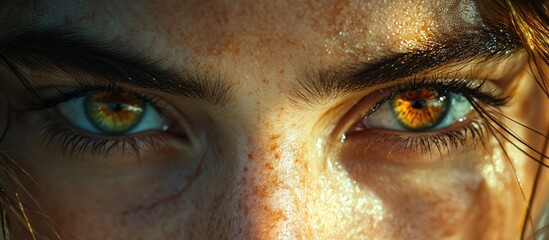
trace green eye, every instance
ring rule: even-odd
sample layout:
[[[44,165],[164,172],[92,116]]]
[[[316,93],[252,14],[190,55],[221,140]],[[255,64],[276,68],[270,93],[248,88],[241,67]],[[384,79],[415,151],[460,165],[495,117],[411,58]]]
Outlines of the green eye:
[[[103,132],[110,134],[119,134],[127,132],[135,127],[142,119],[144,115],[145,105],[145,101],[127,94],[95,93],[84,98],[84,106],[86,114],[93,125]]]
[[[118,93],[96,92],[83,97],[78,98],[59,104],[57,109],[65,119],[74,126],[91,133],[106,135],[125,135],[154,130],[163,131],[167,129],[168,125],[166,119],[148,102],[138,97],[125,93]]]

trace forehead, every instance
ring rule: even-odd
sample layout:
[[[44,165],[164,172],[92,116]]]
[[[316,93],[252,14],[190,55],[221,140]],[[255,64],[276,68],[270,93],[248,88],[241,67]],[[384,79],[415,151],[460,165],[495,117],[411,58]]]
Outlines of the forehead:
[[[13,25],[67,26],[82,30],[87,34],[125,47],[130,51],[145,52],[176,64],[190,58],[203,60],[218,57],[240,56],[255,62],[272,61],[277,58],[283,62],[300,60],[306,62],[315,59],[325,63],[344,60],[353,61],[370,59],[388,52],[400,52],[420,48],[437,34],[452,32],[464,25],[477,25],[479,21],[474,2],[470,0],[390,0],[347,0],[295,1],[291,0],[265,1],[244,0],[236,1],[211,0],[207,1],[150,0],[84,1],[54,0],[35,4],[14,4],[25,13],[8,17],[8,22],[19,22]]]

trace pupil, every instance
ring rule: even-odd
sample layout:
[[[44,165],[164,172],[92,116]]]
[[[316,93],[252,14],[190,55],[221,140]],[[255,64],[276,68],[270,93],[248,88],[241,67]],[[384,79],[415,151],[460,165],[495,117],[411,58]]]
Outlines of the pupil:
[[[427,102],[424,100],[414,100],[411,102],[411,106],[415,109],[422,109],[427,107]]]
[[[120,112],[124,110],[126,106],[126,104],[118,103],[108,103],[107,106],[111,111],[116,112]]]

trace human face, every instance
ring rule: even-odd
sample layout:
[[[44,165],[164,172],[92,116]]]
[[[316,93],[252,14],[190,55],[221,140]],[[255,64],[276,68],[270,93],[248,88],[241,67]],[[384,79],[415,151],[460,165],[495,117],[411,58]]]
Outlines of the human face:
[[[547,101],[533,81],[526,56],[510,34],[486,24],[473,1],[394,0],[338,1],[61,1],[8,5],[2,14],[2,39],[16,39],[2,48],[6,58],[0,69],[3,88],[11,107],[9,128],[1,147],[21,166],[20,178],[49,220],[34,213],[29,216],[50,223],[63,238],[74,239],[250,239],[488,239],[517,238],[527,203],[520,190],[528,197],[537,164],[507,141],[513,138],[494,123],[507,124],[535,150],[542,148],[544,138],[513,123],[512,119],[540,132],[547,132]],[[397,107],[383,102],[411,95],[416,100],[420,90],[450,99],[466,98],[462,117],[457,105],[446,106],[456,117],[443,126],[393,128],[395,115],[381,113]],[[86,129],[81,108],[90,102],[114,98],[123,103],[146,102],[130,106],[152,114],[153,128],[135,132],[123,131],[107,133]],[[15,73],[14,68],[50,103],[60,92],[73,94],[46,109],[29,108],[32,96]],[[45,224],[35,226],[40,231],[51,227]],[[36,55],[39,61],[22,61]],[[473,111],[467,103],[478,103]],[[32,205],[29,195],[22,200]]]

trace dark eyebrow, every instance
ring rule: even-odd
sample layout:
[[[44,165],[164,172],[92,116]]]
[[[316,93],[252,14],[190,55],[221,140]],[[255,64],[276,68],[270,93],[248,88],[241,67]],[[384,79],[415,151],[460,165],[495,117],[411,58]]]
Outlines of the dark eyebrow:
[[[229,100],[230,86],[223,81],[220,73],[214,74],[197,73],[192,71],[167,69],[162,67],[161,61],[152,57],[134,54],[122,51],[119,45],[88,37],[81,31],[59,27],[49,28],[30,28],[0,39],[0,52],[5,60],[13,60],[28,67],[43,70],[53,70],[60,69],[70,73],[79,72],[111,81],[115,83],[123,83],[143,88],[152,89],[196,99],[204,100],[214,104],[226,104]]]
[[[454,64],[463,64],[473,62],[478,63],[489,60],[493,60],[510,56],[522,47],[520,37],[513,31],[500,26],[486,26],[481,28],[463,30],[463,32],[437,36],[431,41],[424,44],[422,50],[412,50],[408,52],[388,54],[373,62],[362,62],[357,64],[353,63],[346,66],[334,69],[306,71],[300,79],[298,90],[291,95],[308,103],[322,103],[346,94],[363,91],[369,88],[383,84],[387,84],[398,80],[410,78],[414,79],[431,70]]]

